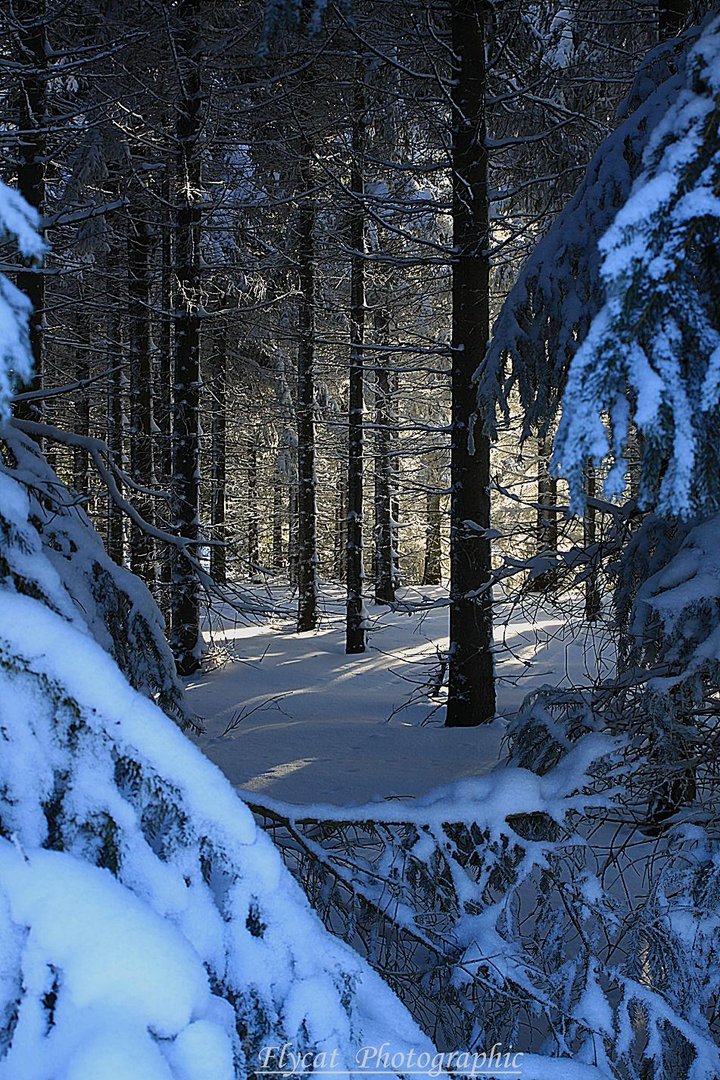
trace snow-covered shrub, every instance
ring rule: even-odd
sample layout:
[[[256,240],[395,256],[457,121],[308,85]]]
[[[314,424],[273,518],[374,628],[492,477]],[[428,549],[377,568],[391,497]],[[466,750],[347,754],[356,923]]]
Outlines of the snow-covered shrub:
[[[675,554],[688,531],[688,525],[675,519],[669,520],[654,514],[647,514],[615,553],[616,557],[611,571],[615,581],[613,600],[614,617],[618,631],[618,660],[623,669],[638,663],[637,651],[639,643],[632,629],[635,618],[635,606],[639,591],[652,576],[664,568]]]
[[[694,527],[681,529],[677,549],[655,573],[649,574],[636,591],[627,634],[634,647],[631,659],[656,673],[651,686],[657,691],[667,692],[683,684],[693,684],[692,696],[696,704],[705,696],[702,686],[716,688],[720,682],[720,516],[716,515]]]
[[[145,591],[110,565],[85,517],[36,450],[5,422],[0,427],[4,465],[0,471],[0,1080],[236,1080],[275,1063],[258,1057],[263,1047],[290,1043],[295,1051],[334,1052],[336,1069],[352,1071],[359,1046],[387,1043],[391,1050],[432,1052],[432,1047],[385,984],[355,953],[326,933],[273,847],[224,778],[148,697],[133,688],[111,652],[151,698],[163,692],[152,674],[139,675],[138,659],[130,650],[154,642],[161,626]],[[13,376],[30,368],[17,349],[26,349],[25,306],[14,296],[16,350],[0,346],[0,415],[6,417]],[[111,624],[117,616],[131,640],[125,653]],[[148,661],[147,670],[165,665],[161,655]]]
[[[633,1080],[715,1080],[720,1074],[716,1004],[720,986],[720,848],[699,829],[676,830],[656,841],[637,833],[624,803],[629,776],[624,744],[592,729],[608,726],[595,701],[546,691],[530,698],[515,727],[511,764],[484,778],[460,782],[412,804],[345,808],[340,822],[335,808],[303,807],[301,811],[267,801],[256,806],[326,923],[342,933],[383,972],[442,1049],[499,1044],[522,1053],[522,1077]]]
[[[633,731],[637,740],[646,744],[653,769],[646,770],[651,813],[659,822],[679,812],[697,820],[702,804],[714,799],[720,756],[716,730],[717,696],[720,676],[720,519],[717,515],[699,524],[670,521],[649,514],[618,562],[618,582],[615,593],[624,683],[635,681],[637,702],[625,718],[626,728]]]
[[[641,436],[639,504],[665,516],[691,517],[713,513],[720,507],[720,443],[717,420],[720,395],[720,287],[718,280],[720,212],[720,19],[711,20],[687,55],[680,92],[675,94],[645,147],[640,173],[629,196],[600,242],[601,270],[606,299],[572,361],[563,398],[563,413],[555,444],[555,464],[569,480],[574,507],[582,506],[585,464],[610,458],[614,465],[603,486],[608,497],[622,496],[625,486],[625,450],[632,420]]]
[[[133,691],[117,667],[80,624],[69,622],[63,593],[48,563],[39,573],[58,612],[36,597],[3,591],[0,619],[0,893],[2,914],[0,1004],[0,1075],[19,1079],[65,1075],[92,1080],[137,1076],[230,1078],[254,1069],[261,1046],[289,1041],[300,1049],[338,1049],[349,1068],[357,1039],[390,1038],[398,1045],[423,1043],[419,1034],[386,987],[345,947],[325,935],[267,839],[219,773],[149,701]]]

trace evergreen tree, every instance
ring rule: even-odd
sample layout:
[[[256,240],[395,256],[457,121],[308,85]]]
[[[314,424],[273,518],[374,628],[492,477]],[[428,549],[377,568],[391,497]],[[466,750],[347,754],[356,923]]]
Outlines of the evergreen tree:
[[[720,400],[720,353],[718,221],[720,217],[720,79],[718,75],[720,25],[711,21],[690,50],[685,64],[683,86],[659,121],[644,152],[641,171],[628,198],[600,242],[601,274],[606,299],[573,359],[563,397],[563,414],[556,442],[556,463],[569,480],[575,508],[582,507],[582,476],[587,460],[598,464],[609,458],[613,465],[603,487],[609,497],[622,496],[626,486],[626,450],[632,420],[641,437],[639,502],[662,515],[688,517],[713,513],[720,505],[720,444],[716,415]]]

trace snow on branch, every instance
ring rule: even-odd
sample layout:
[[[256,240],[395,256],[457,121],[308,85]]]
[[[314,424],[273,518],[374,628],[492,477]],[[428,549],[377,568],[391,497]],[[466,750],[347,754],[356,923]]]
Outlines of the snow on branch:
[[[720,221],[720,19],[711,20],[687,54],[682,81],[645,147],[640,175],[599,246],[605,300],[571,362],[562,404],[563,412],[555,444],[554,466],[569,480],[573,509],[582,509],[585,463],[610,461],[612,468],[603,486],[607,497],[621,497],[626,483],[625,451],[632,422],[639,432],[641,451],[639,503],[665,516],[686,518],[714,513],[720,508],[720,447],[717,430],[717,411],[720,404],[720,328],[717,268]]]
[[[9,418],[9,403],[14,388],[29,379],[32,373],[32,361],[28,333],[30,305],[25,295],[12,284],[4,274],[0,273],[0,425]],[[36,211],[14,190],[0,183],[0,244],[10,244],[25,261],[37,262],[42,258],[45,248],[38,232],[39,219]]]
[[[507,417],[511,392],[517,390],[524,413],[524,438],[534,429],[546,433],[557,415],[571,360],[603,301],[602,257],[597,244],[628,196],[649,137],[675,99],[683,84],[688,45],[697,38],[697,29],[681,39],[679,56],[677,44],[665,44],[650,53],[640,70],[621,116],[620,126],[603,143],[590,164],[576,194],[525,263],[495,323],[486,356],[475,374],[479,413],[488,431],[494,435],[497,408]]]

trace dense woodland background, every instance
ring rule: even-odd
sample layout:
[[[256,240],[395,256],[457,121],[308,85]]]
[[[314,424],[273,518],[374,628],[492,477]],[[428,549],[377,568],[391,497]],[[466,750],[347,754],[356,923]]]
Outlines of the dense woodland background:
[[[493,537],[496,565],[557,549],[559,531],[570,545],[596,545],[603,527],[592,504],[581,533],[556,513],[557,484],[547,472],[558,385],[522,448],[517,400],[490,451],[479,420],[474,430],[475,455],[464,453],[476,400],[472,380],[493,320],[524,259],[576,188],[648,49],[700,16],[703,6],[684,3],[402,3],[286,9],[249,3],[78,3],[20,0],[2,8],[3,173],[41,213],[49,250],[44,266],[20,272],[17,282],[32,300],[35,381],[18,400],[17,416],[54,429],[37,431],[61,477],[84,501],[112,557],[144,578],[166,613],[178,669],[187,675],[197,666],[200,599],[239,580],[287,577],[298,589],[298,628],[317,625],[317,580],[348,582],[348,652],[364,649],[364,594],[392,603],[398,583],[438,584],[449,576],[452,532],[451,723],[475,723],[493,713],[489,599],[469,607],[463,596],[488,587]],[[588,617],[599,612],[597,572],[587,569]],[[179,544],[195,561],[173,555]],[[537,589],[553,584],[536,572]]]
[[[368,1040],[403,1049],[521,1048],[524,1080],[717,1080],[720,1076],[720,841],[718,808],[720,684],[720,19],[715,5],[687,0],[326,2],[4,0],[0,9],[0,805],[0,1080],[232,1080],[255,1076],[262,1046],[338,1049],[349,1075]],[[322,588],[347,593],[344,664],[360,664],[372,611],[449,610],[449,637],[428,682],[450,727],[476,727],[494,719],[493,621],[528,599],[578,637],[597,623],[615,658],[591,678],[532,683],[517,713],[500,721],[506,741],[497,767],[414,801],[395,797],[358,808],[246,803],[181,730],[193,733],[184,678],[199,671],[208,608],[232,622],[294,607],[293,642],[316,639]]]

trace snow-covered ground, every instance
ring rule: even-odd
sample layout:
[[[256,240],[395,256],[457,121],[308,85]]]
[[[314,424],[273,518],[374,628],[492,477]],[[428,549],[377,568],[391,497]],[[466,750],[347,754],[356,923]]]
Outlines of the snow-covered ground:
[[[366,654],[347,657],[344,651],[344,597],[338,589],[324,588],[321,597],[322,619],[318,631],[296,635],[293,620],[281,615],[265,623],[242,625],[234,615],[218,620],[206,636],[214,645],[207,672],[188,680],[189,705],[204,719],[206,731],[198,740],[201,747],[245,793],[265,795],[284,802],[350,805],[392,798],[417,798],[439,786],[488,772],[500,758],[506,717],[514,712],[528,692],[546,682],[588,682],[597,672],[598,654],[608,654],[607,636],[576,623],[566,624],[557,612],[540,609],[511,610],[507,604],[497,606],[498,719],[491,725],[470,729],[444,729],[444,687],[437,696],[438,652],[447,648],[447,595],[442,589],[404,590],[402,598],[414,610],[408,613],[370,605],[372,628]],[[273,594],[279,609],[292,607],[292,598],[278,590]]]

